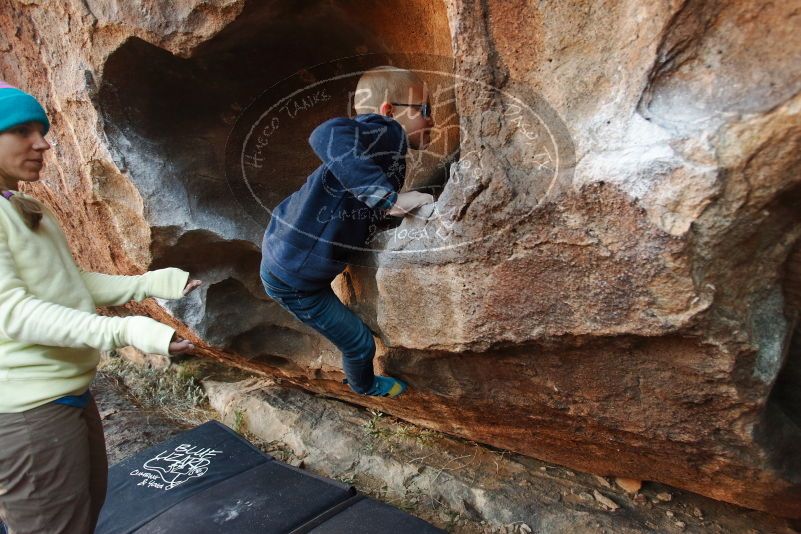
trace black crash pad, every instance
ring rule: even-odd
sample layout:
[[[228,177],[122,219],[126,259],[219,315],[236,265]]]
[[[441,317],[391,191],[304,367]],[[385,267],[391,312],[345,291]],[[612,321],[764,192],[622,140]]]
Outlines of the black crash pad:
[[[110,467],[107,496],[96,530],[96,534],[120,534],[134,532],[141,526],[188,498],[238,474],[271,461],[271,457],[264,454],[238,435],[220,423],[209,422],[182,433],[163,443],[147,449],[128,459]]]
[[[311,534],[372,534],[405,533],[431,534],[442,533],[443,531],[420,519],[384,503],[368,498],[363,498],[351,505],[343,508],[323,522],[310,526],[312,530],[303,530]],[[358,496],[355,500],[362,496]]]
[[[444,532],[427,523],[395,508],[358,494],[353,487],[316,476],[278,461],[260,451],[224,425],[212,420],[110,467],[108,492],[96,534],[219,533],[254,534],[258,533],[317,534],[363,533],[424,534]]]

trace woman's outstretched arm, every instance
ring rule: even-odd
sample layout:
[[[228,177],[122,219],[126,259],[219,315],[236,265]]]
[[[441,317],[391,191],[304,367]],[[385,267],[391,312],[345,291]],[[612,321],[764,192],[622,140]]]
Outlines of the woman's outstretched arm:
[[[0,337],[40,345],[79,348],[91,347],[101,350],[109,350],[127,345],[131,345],[147,353],[169,354],[170,343],[175,330],[150,318],[141,316],[127,317],[105,317],[44,301],[31,294],[19,276],[15,262],[9,249],[7,237],[4,230],[0,227]]]
[[[81,271],[81,275],[89,291],[96,306],[110,306],[124,304],[132,300],[139,301],[152,297],[167,299],[178,299],[184,295],[189,283],[189,273],[177,268],[166,268],[148,272],[141,275],[113,275]]]

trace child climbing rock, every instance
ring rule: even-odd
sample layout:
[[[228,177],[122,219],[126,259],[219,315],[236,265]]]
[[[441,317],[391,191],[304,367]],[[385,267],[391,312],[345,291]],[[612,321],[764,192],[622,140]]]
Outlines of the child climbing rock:
[[[342,352],[344,372],[351,390],[363,395],[397,397],[405,391],[407,384],[393,377],[375,375],[373,369],[375,342],[371,332],[361,319],[341,302],[330,287],[331,282],[347,265],[354,250],[364,246],[370,224],[386,215],[403,217],[419,207],[433,201],[433,196],[414,191],[399,193],[405,178],[407,149],[424,149],[429,143],[433,120],[425,86],[417,76],[409,71],[392,67],[378,67],[364,73],[356,86],[356,118],[334,118],[323,123],[312,132],[309,143],[322,163],[308,178],[304,185],[276,207],[264,236],[262,247],[261,279],[267,294],[301,321],[325,336]]]
[[[38,181],[49,144],[45,137],[51,124],[37,99],[0,81],[0,291],[0,519],[9,529],[9,533],[88,534],[93,531],[106,494],[107,465],[105,443],[100,417],[89,389],[99,361],[99,351],[131,345],[143,351],[167,355],[192,351],[192,343],[175,337],[174,329],[147,317],[104,317],[96,314],[96,306],[117,305],[150,297],[178,299],[201,284],[188,279],[188,273],[171,267],[137,276],[118,276],[80,271],[73,260],[67,242],[54,216],[34,198],[17,190],[20,184]]]

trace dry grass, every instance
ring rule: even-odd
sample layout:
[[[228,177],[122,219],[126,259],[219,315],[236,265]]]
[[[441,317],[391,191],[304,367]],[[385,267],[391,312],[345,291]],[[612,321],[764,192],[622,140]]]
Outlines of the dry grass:
[[[119,383],[124,384],[128,391],[143,408],[155,410],[186,426],[196,426],[213,419],[227,425],[265,453],[269,454],[281,461],[295,465],[300,463],[287,445],[277,441],[266,441],[252,434],[247,428],[243,411],[235,411],[233,425],[228,425],[217,411],[210,406],[208,398],[200,382],[207,370],[202,361],[188,359],[179,364],[174,364],[166,369],[157,369],[142,367],[112,353],[103,357],[97,371]]]
[[[129,391],[143,407],[158,410],[173,419],[192,426],[199,425],[211,419],[219,420],[219,415],[209,404],[207,395],[200,384],[199,378],[195,374],[191,365],[173,365],[164,370],[141,367],[112,354],[108,357],[103,357],[97,371],[125,385]]]
[[[441,433],[428,429],[422,428],[410,423],[404,422],[396,418],[386,415],[379,411],[370,409],[371,418],[363,426],[365,434],[371,438],[365,447],[371,451],[378,442],[382,442],[388,447],[390,452],[394,449],[394,444],[400,441],[413,441],[420,449],[434,444],[443,437]]]

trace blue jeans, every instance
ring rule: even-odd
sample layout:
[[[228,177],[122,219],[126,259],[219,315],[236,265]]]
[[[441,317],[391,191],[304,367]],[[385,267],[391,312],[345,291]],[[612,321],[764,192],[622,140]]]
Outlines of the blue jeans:
[[[341,302],[330,287],[311,292],[294,289],[268,271],[261,270],[261,278],[265,291],[271,298],[301,321],[321,334],[329,340],[343,353],[343,368],[349,385],[355,393],[364,394],[370,390],[374,383],[373,360],[375,352],[375,342],[371,332],[361,319]]]

